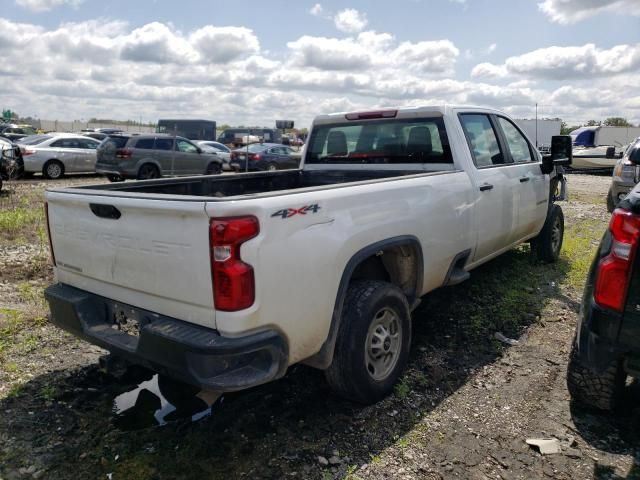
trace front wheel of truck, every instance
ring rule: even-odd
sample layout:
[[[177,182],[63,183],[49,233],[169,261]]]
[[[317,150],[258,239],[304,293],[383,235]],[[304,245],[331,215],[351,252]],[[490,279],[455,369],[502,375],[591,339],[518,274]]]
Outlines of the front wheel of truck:
[[[403,292],[397,286],[381,281],[358,281],[349,287],[344,303],[341,320],[332,363],[325,373],[328,382],[335,392],[347,399],[365,404],[375,403],[390,393],[406,366],[411,342],[411,322],[409,305]]]
[[[543,228],[536,238],[531,240],[532,251],[540,261],[547,263],[553,263],[558,260],[563,241],[564,231],[564,218],[562,210],[559,205],[553,204],[545,221]]]

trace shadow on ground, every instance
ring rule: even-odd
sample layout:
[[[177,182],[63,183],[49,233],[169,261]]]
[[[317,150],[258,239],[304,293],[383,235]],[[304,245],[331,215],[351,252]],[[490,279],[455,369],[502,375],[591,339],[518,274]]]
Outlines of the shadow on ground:
[[[378,404],[367,407],[352,404],[334,396],[325,383],[322,372],[296,365],[279,381],[236,394],[226,394],[214,404],[211,415],[199,421],[178,420],[161,427],[149,427],[127,432],[115,426],[112,408],[116,396],[134,387],[139,378],[122,378],[119,382],[101,373],[94,365],[72,371],[60,371],[32,378],[16,395],[0,400],[0,472],[6,480],[15,477],[19,468],[35,467],[36,471],[45,470],[47,478],[103,478],[111,472],[114,478],[235,478],[245,475],[250,478],[283,478],[295,472],[303,478],[324,478],[341,477],[363,464],[375,461],[375,457],[414,428],[417,423],[485,365],[495,361],[507,347],[492,338],[496,330],[511,338],[519,337],[528,325],[535,322],[546,302],[555,297],[563,301],[558,286],[568,272],[568,264],[563,260],[554,265],[541,265],[532,261],[526,246],[506,254],[473,272],[470,281],[429,294],[414,314],[414,342],[408,370],[393,395]],[[322,466],[317,456],[328,459],[337,454],[340,464]],[[570,308],[577,308],[570,299],[566,300]]]
[[[638,401],[640,397],[640,386],[636,380],[631,385],[627,386],[619,410],[607,413],[585,407],[575,402],[571,403],[570,409],[573,422],[581,436],[591,446],[599,450],[618,455],[628,455],[634,457],[634,463],[626,476],[620,476],[616,474],[612,466],[595,461],[593,480],[640,480],[640,460],[635,453],[636,447],[640,445],[640,407]]]

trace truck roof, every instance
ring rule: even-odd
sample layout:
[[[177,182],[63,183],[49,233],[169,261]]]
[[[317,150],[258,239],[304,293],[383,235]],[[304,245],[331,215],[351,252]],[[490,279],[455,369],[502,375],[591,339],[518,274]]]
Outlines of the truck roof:
[[[486,107],[463,105],[451,105],[446,104],[442,105],[424,105],[410,106],[388,107],[374,107],[351,112],[339,112],[320,115],[314,118],[314,123],[333,123],[340,117],[344,118],[347,115],[356,115],[365,113],[397,111],[395,118],[408,118],[425,115],[438,116],[443,116],[449,113],[453,110],[458,110],[479,111],[495,113],[504,113],[498,110]]]

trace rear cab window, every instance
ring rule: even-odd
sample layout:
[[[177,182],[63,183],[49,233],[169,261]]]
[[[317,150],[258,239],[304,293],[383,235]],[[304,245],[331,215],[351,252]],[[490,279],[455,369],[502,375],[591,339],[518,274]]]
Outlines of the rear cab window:
[[[363,120],[332,124],[314,126],[309,142],[309,148],[305,161],[308,164],[371,163],[394,164],[452,164],[453,160],[443,120],[440,116],[431,118],[390,119],[371,121]]]

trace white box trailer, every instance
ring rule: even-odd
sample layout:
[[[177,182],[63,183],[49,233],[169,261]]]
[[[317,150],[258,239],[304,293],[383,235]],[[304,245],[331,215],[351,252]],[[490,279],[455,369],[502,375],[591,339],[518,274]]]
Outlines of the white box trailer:
[[[603,145],[619,147],[624,147],[640,136],[640,127],[625,127],[601,126],[596,132],[595,139],[596,145]]]
[[[560,135],[561,129],[561,120],[557,120],[541,119],[537,120],[533,119],[515,119],[516,123],[533,142],[539,149],[542,146],[550,146],[552,136],[556,135]]]

